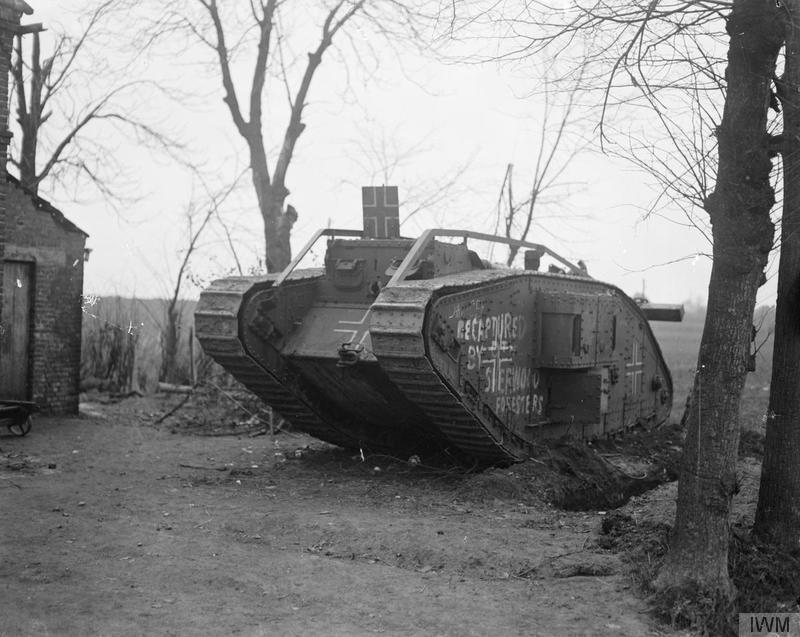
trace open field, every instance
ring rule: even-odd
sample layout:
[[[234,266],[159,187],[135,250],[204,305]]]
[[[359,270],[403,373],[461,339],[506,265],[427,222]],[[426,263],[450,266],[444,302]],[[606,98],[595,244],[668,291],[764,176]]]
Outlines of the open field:
[[[701,308],[687,313],[683,323],[668,323],[652,322],[651,327],[658,340],[673,377],[674,391],[674,399],[672,417],[680,419],[686,399],[692,387],[703,326],[704,312]],[[748,375],[741,406],[741,422],[743,429],[755,430],[763,432],[764,424],[763,418],[767,411],[772,358],[772,337],[767,335],[774,320],[774,310],[758,308],[756,324],[760,326],[756,341],[759,345],[766,340],[756,356],[756,371]]]

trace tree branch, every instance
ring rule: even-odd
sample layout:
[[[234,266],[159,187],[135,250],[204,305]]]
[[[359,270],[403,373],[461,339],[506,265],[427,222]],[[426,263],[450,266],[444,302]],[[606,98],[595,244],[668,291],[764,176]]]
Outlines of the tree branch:
[[[244,120],[239,103],[232,77],[229,60],[229,54],[226,44],[225,35],[216,0],[197,0],[207,11],[213,23],[217,41],[215,48],[220,66],[223,86],[225,93],[223,100],[228,107],[235,125],[240,134],[247,140],[250,129],[249,123]]]
[[[257,48],[257,52],[250,95],[250,124],[254,133],[261,134],[262,114],[262,95],[265,82],[267,65],[270,52],[270,44],[273,20],[277,0],[269,0],[263,7],[263,13],[260,18],[256,18],[259,26],[259,38]],[[255,17],[255,10],[253,6],[253,12]]]
[[[274,185],[279,188],[285,188],[285,177],[297,140],[306,126],[302,122],[302,114],[312,79],[317,68],[320,64],[324,53],[331,45],[333,36],[363,7],[365,0],[358,0],[337,20],[337,14],[344,4],[344,0],[340,0],[328,14],[323,25],[322,34],[319,44],[314,52],[308,54],[308,62],[303,77],[291,108],[290,120],[285,132],[283,143],[275,168],[274,179]]]

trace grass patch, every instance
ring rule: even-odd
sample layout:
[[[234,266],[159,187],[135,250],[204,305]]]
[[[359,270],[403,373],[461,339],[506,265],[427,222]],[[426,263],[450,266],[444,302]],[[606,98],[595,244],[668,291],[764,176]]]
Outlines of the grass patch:
[[[684,589],[679,591],[656,592],[651,586],[664,561],[669,545],[670,526],[663,523],[638,522],[631,516],[618,512],[612,512],[604,518],[598,545],[621,554],[631,570],[633,581],[647,597],[654,613],[661,621],[675,628],[688,629],[702,636],[734,636],[738,634],[738,613],[798,612],[800,608],[800,551],[788,552],[754,538],[743,526],[733,526],[729,550],[729,571],[737,590],[736,598],[731,602],[711,596],[705,591]]]
[[[760,460],[763,458],[764,450],[765,435],[762,431],[749,429],[745,429],[741,433],[738,450],[739,457],[752,457]]]
[[[737,602],[738,607],[737,612],[747,613],[762,612],[800,612],[800,550],[788,552],[754,538],[747,530],[734,526],[729,557],[729,568],[738,592]]]

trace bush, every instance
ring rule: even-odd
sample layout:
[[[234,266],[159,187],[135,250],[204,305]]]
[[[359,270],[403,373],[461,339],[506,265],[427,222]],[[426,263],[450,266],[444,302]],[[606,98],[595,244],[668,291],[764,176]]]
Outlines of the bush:
[[[81,391],[96,389],[117,392],[130,391],[138,379],[134,377],[137,343],[139,339],[139,333],[133,329],[133,320],[124,321],[125,313],[121,299],[116,298],[107,303],[95,299],[89,309],[84,303],[84,317],[82,329],[81,372]],[[129,324],[128,330],[123,326]]]
[[[94,389],[123,393],[138,391],[145,393],[155,391],[162,376],[164,332],[168,301],[161,299],[130,299],[119,297],[91,297],[85,299],[82,332],[81,389],[87,391]],[[189,384],[193,381],[189,339],[193,339],[195,383],[211,380],[221,387],[233,387],[234,379],[204,353],[193,333],[194,302],[181,300],[178,308],[181,319],[177,332],[177,350],[172,375],[172,383]]]

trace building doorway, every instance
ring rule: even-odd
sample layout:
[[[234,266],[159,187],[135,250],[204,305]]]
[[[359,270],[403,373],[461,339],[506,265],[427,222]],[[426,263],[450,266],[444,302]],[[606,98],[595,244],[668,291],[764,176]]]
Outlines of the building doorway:
[[[0,399],[25,400],[30,399],[30,387],[31,315],[33,306],[34,264],[29,262],[13,261],[5,261],[3,265],[3,305],[0,320]]]

